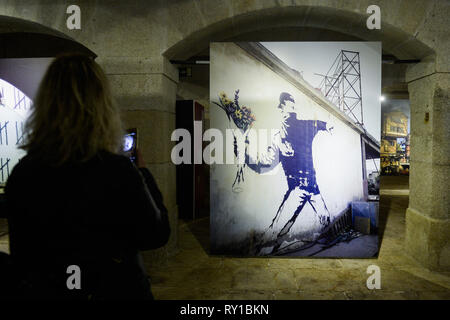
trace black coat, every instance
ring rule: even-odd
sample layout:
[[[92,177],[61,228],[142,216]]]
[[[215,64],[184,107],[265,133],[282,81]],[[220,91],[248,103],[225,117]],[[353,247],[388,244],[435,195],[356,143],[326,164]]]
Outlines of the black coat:
[[[146,169],[137,169],[127,157],[102,152],[88,162],[57,167],[51,167],[28,155],[15,166],[9,178],[5,189],[10,237],[10,248],[12,260],[21,279],[25,279],[20,294],[32,298],[91,298],[95,299],[122,298],[151,298],[150,286],[140,260],[139,250],[145,250],[159,248],[167,243],[170,232],[167,211],[164,206],[162,196],[150,172]],[[71,265],[78,265],[81,270],[81,290],[67,288],[66,282],[69,276],[66,269]]]

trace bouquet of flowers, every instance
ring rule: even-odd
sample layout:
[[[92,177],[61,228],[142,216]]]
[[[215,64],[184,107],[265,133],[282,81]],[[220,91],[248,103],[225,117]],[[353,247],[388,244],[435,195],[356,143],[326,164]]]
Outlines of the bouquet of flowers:
[[[246,141],[247,139],[248,131],[251,126],[255,120],[255,117],[252,113],[251,109],[245,106],[239,104],[239,90],[235,90],[234,100],[229,99],[226,94],[223,92],[219,94],[219,103],[213,101],[214,105],[215,104],[225,111],[229,121],[233,121],[237,128],[239,128],[245,136]],[[237,172],[236,177],[232,186],[233,192],[238,192],[242,191],[239,185],[241,181],[244,181],[244,171],[246,164],[237,164],[238,168]],[[238,159],[242,154],[239,149],[236,137],[233,132],[234,140],[234,151],[235,155]],[[237,186],[235,186],[237,182]]]
[[[230,100],[224,92],[220,93],[219,98],[219,104],[214,102],[214,103],[220,107],[226,112],[228,119],[233,121],[238,128],[242,130],[244,134],[256,119],[252,113],[251,109],[245,106],[241,106],[239,103],[239,90],[236,90],[234,100]]]

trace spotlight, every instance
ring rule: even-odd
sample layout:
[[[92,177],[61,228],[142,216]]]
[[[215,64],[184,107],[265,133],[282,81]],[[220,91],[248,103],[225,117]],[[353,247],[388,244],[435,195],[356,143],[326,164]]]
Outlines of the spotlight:
[[[385,96],[381,95],[380,98],[381,103],[382,102],[385,101]]]

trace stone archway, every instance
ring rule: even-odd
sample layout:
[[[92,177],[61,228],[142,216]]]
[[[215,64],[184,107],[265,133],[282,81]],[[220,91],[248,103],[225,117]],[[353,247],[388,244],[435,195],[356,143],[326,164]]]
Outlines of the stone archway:
[[[53,58],[58,55],[70,52],[77,52],[86,54],[95,58],[96,54],[83,45],[64,34],[58,31],[37,23],[18,18],[6,16],[0,16],[0,43],[2,44],[0,48],[0,78],[12,84],[23,92],[32,99],[37,89],[38,85],[46,69]]]
[[[63,33],[35,22],[13,17],[0,15],[0,41],[2,45],[0,49],[0,58],[26,58],[51,57],[68,52],[78,52],[94,57],[98,56],[92,51],[83,45]]]
[[[383,52],[402,60],[419,58],[422,62],[408,67],[406,77],[411,99],[411,155],[410,202],[406,217],[405,249],[408,253],[427,267],[434,269],[446,269],[450,268],[449,257],[449,199],[447,195],[449,166],[449,132],[445,128],[448,120],[450,78],[447,71],[449,65],[445,50],[449,42],[444,32],[429,33],[433,26],[426,26],[427,15],[439,15],[440,19],[436,24],[443,23],[445,14],[438,11],[449,12],[449,7],[438,8],[434,5],[430,5],[413,17],[406,15],[388,13],[382,22],[381,31],[367,30],[365,7],[355,2],[356,10],[323,5],[312,6],[274,5],[264,8],[240,7],[237,14],[224,13],[208,17],[205,13],[202,18],[203,24],[196,27],[192,25],[185,27],[182,39],[173,42],[163,54],[168,59],[181,60],[190,58],[207,49],[210,41],[280,40],[277,36],[277,32],[282,32],[281,40],[300,40],[294,33],[289,37],[283,30],[291,32],[310,29],[318,34],[323,30],[320,40],[333,40],[340,36],[339,40],[346,40],[358,39],[368,41],[382,41]],[[440,44],[435,41],[440,38],[444,42]],[[204,7],[197,11],[206,11]],[[417,36],[423,31],[425,35]],[[314,39],[306,37],[310,41]]]
[[[210,41],[224,41],[251,40],[255,41],[268,40],[266,30],[281,30],[290,28],[290,32],[296,29],[309,28],[317,34],[317,30],[327,31],[329,40],[338,35],[345,35],[348,40],[383,41],[383,51],[391,54],[400,59],[421,59],[435,52],[426,44],[417,39],[413,34],[383,20],[381,30],[369,30],[366,26],[367,15],[364,10],[356,11],[317,5],[319,6],[289,6],[281,7],[277,6],[245,12],[215,22],[192,31],[181,40],[169,45],[163,55],[170,59],[181,60],[189,58],[208,46]],[[288,36],[282,32],[279,40],[298,40],[295,34]],[[327,37],[322,36],[320,40],[324,41]],[[313,36],[306,40],[314,41]]]

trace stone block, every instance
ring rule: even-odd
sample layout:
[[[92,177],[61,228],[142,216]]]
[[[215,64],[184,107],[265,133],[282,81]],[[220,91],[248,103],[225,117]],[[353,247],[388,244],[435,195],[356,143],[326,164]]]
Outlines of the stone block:
[[[355,10],[345,10],[340,9],[337,14],[333,14],[331,8],[312,8],[308,14],[308,20],[305,21],[310,25],[325,29],[338,31],[343,33],[360,37],[364,34],[367,36],[363,39],[371,40],[370,36],[374,35],[374,32],[370,33],[366,26],[366,15],[361,15]],[[381,39],[376,37],[373,40],[377,41]],[[324,27],[319,27],[321,23]],[[341,5],[345,5],[343,1]],[[341,22],[345,21],[345,23]],[[365,14],[365,7],[364,12]]]
[[[450,90],[446,89],[436,88],[433,102],[434,106],[438,109],[433,112],[433,120],[432,124],[433,128],[433,162],[440,164],[450,164],[450,129],[449,125],[450,121]]]
[[[435,74],[428,74],[428,72],[432,73],[435,71],[430,67],[430,63],[423,63],[423,62],[416,65],[417,69],[410,67],[406,70],[406,80],[408,83],[408,88],[411,105],[411,112],[430,111],[432,108],[432,100],[435,84],[436,79]],[[415,77],[422,77],[419,79],[415,79]]]
[[[432,54],[422,59],[420,63],[414,64],[409,65],[406,71],[405,78],[406,82],[411,82],[415,80],[419,79],[432,74],[436,71],[436,56]],[[409,91],[410,95],[415,93],[414,88],[417,88],[417,84],[413,84]]]
[[[404,40],[400,42],[396,45],[394,44],[390,53],[400,59],[406,59],[404,60],[410,59],[414,60],[423,58],[434,53],[432,49],[424,44],[408,33],[401,31],[402,35],[403,33]],[[391,30],[386,36],[390,37]]]
[[[168,59],[182,60],[186,60],[199,53],[209,47],[210,42],[229,38],[234,35],[233,29],[230,25],[230,20],[224,20],[213,24],[203,29],[184,38],[181,35],[180,38],[173,37],[169,40],[167,48],[163,53]]]
[[[393,24],[408,33],[408,34],[415,35],[418,28],[423,24],[433,7],[433,1],[413,0],[404,0],[402,1],[396,1],[399,5],[398,10],[394,12],[392,19],[387,19],[386,21]],[[386,11],[384,7],[382,9],[382,15]],[[393,1],[387,1],[392,3]]]
[[[229,1],[214,0],[197,0],[197,5],[201,13],[204,20],[208,26],[214,23],[230,18],[232,15],[232,7]]]
[[[414,209],[420,212],[424,215],[435,218],[448,218],[450,206],[449,205],[448,189],[450,166],[448,165],[439,165],[430,163],[411,161],[410,180],[410,202],[409,207]]]
[[[449,163],[450,155],[450,131],[448,125],[450,118],[450,101],[450,77],[446,74],[438,73],[409,83],[409,87],[411,104],[411,159],[417,161],[431,162],[444,165]],[[428,112],[428,120],[425,119]]]
[[[439,47],[437,56],[436,61],[436,70],[439,72],[445,73],[449,73],[450,71],[450,55],[447,53],[450,52],[450,41],[448,38],[448,32],[446,36],[447,38],[439,43]]]
[[[430,163],[432,162],[433,140],[432,134],[431,125],[422,125],[422,127],[425,127],[421,133],[418,125],[416,124],[413,131],[412,128],[415,123],[411,118],[411,122],[410,149],[410,157],[411,161],[414,161]],[[418,114],[418,116],[423,118],[423,114]],[[415,114],[411,113],[413,119]],[[422,132],[425,131],[426,133]]]
[[[151,163],[165,163],[171,161],[171,151],[175,143],[171,141],[171,135],[175,128],[175,115],[171,113],[152,110],[134,110],[130,111],[125,111],[121,112],[122,119],[124,123],[124,128],[138,128],[138,147],[141,151],[146,162]]]
[[[383,51],[389,52],[395,56],[399,59],[415,59],[419,57],[416,53],[411,47],[415,46],[417,42],[411,35],[406,33],[402,30],[394,27],[390,25],[382,25],[381,30],[370,30],[366,28],[366,30],[374,35],[377,33],[381,34],[378,39],[382,41],[382,45]],[[419,49],[422,46],[418,45]]]
[[[273,0],[262,1],[256,0],[233,0],[231,2],[232,4],[232,8],[233,16],[236,16],[242,14],[248,13],[254,11],[256,11],[267,8],[277,7],[277,1]]]
[[[95,13],[91,18],[90,22],[93,27],[89,32],[93,35],[92,40],[96,53],[100,56],[152,56],[161,52],[166,45],[167,25],[167,15],[164,6],[159,2],[152,2],[150,5],[148,1],[139,0],[128,2],[117,2],[113,4],[106,2],[97,2],[92,9]]]
[[[178,70],[175,66],[171,64],[169,60],[161,55],[148,57],[148,56],[141,57],[127,56],[100,56],[95,60],[103,69],[107,75],[136,74],[140,75],[145,74],[163,74],[176,83],[179,81],[178,74]]]
[[[447,1],[432,1],[432,6],[423,22],[419,27],[414,34],[417,40],[423,43],[432,49],[436,54],[436,70],[440,72],[450,72],[450,57],[448,53],[450,48],[450,45],[448,29],[448,18],[450,15],[450,7]]]
[[[450,270],[450,261],[449,252],[450,234],[448,231],[450,227],[450,219],[434,219],[422,214],[418,211],[408,207],[406,215],[406,232],[405,243],[406,251],[423,265],[430,269],[448,271]]]
[[[411,79],[411,68],[408,68],[406,74],[406,81],[408,81],[408,89],[410,93],[411,107],[412,111],[431,111],[448,110],[448,106],[449,104],[448,99],[450,87],[450,75],[443,73],[437,73],[433,71],[433,74],[429,75],[424,75],[419,79]],[[418,66],[424,64],[419,62]],[[420,77],[420,74],[416,75]]]
[[[437,218],[450,219],[450,198],[449,194],[450,176],[450,164],[447,163],[446,165],[433,164],[431,167],[432,182],[433,182],[431,193],[432,200],[434,204],[432,217]]]
[[[184,38],[197,31],[205,27],[205,21],[203,20],[203,16],[197,5],[195,1],[171,1],[166,3],[167,16],[168,20],[166,20],[165,25],[172,28],[175,28]]]
[[[112,93],[118,105],[121,110],[159,110],[175,113],[176,87],[176,83],[163,74],[112,74],[108,76],[111,86]]]

